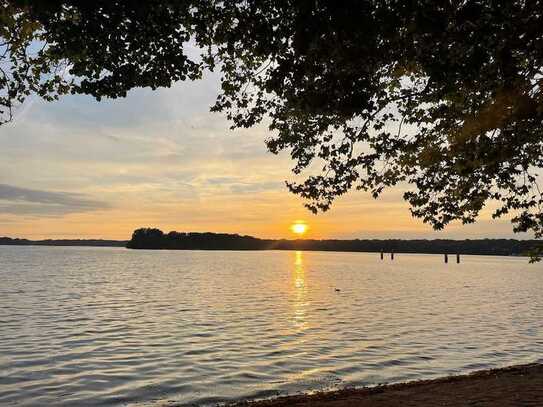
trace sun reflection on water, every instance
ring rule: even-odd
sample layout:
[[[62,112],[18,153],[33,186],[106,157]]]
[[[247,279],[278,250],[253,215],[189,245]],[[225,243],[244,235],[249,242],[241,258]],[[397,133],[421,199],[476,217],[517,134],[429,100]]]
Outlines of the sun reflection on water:
[[[301,329],[306,328],[307,322],[307,309],[308,305],[307,298],[307,292],[305,272],[303,261],[303,251],[296,251],[295,256],[293,278],[294,282],[293,299],[292,303],[293,305],[293,321],[296,328]]]

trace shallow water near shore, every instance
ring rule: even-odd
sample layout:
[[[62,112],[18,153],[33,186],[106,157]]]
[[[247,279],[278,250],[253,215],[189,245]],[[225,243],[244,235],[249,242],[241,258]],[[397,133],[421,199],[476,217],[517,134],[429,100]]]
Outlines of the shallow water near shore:
[[[442,256],[396,254],[395,260],[379,260],[379,254],[316,252],[134,251],[118,248],[32,247],[0,246],[0,405],[119,405],[160,406],[172,404],[212,404],[248,398],[261,398],[302,392],[430,378],[522,363],[543,362],[543,264],[529,265],[526,258],[463,256],[461,264],[455,264],[453,255],[445,265]]]

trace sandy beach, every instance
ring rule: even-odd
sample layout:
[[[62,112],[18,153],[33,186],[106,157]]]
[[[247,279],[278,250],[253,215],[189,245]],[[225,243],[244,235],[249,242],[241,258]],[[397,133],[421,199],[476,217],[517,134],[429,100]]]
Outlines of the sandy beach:
[[[348,389],[330,392],[322,392],[310,395],[295,395],[254,402],[242,402],[234,406],[268,407],[291,406],[344,407],[348,406],[367,407],[403,407],[412,406],[423,407],[446,406],[466,406],[489,407],[502,406],[506,407],[543,406],[543,364],[528,364],[499,369],[480,371],[467,375],[452,376],[433,380],[427,380],[397,384],[386,385],[370,388]]]

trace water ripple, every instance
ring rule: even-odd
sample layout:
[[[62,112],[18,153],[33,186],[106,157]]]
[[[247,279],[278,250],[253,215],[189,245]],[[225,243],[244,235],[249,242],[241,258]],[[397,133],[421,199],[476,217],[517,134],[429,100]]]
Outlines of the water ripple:
[[[434,377],[527,362],[542,362],[543,349],[543,276],[538,265],[528,265],[526,259],[465,256],[461,264],[443,264],[440,256],[399,255],[395,261],[379,261],[379,255],[356,253],[278,252],[201,252],[137,251],[103,248],[0,247],[0,405],[122,406],[209,405],[244,398],[263,398],[292,393]]]

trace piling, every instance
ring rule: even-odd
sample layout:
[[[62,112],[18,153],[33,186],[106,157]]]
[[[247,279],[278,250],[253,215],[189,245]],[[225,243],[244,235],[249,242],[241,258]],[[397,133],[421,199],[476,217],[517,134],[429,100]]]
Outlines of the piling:
[[[385,251],[381,250],[380,255],[380,259],[383,260],[384,258],[384,252]]]
[[[460,263],[460,254],[456,254],[456,263]]]
[[[448,254],[444,254],[444,262],[447,263],[448,263]]]
[[[394,260],[394,253],[395,252],[391,251],[391,260]]]

